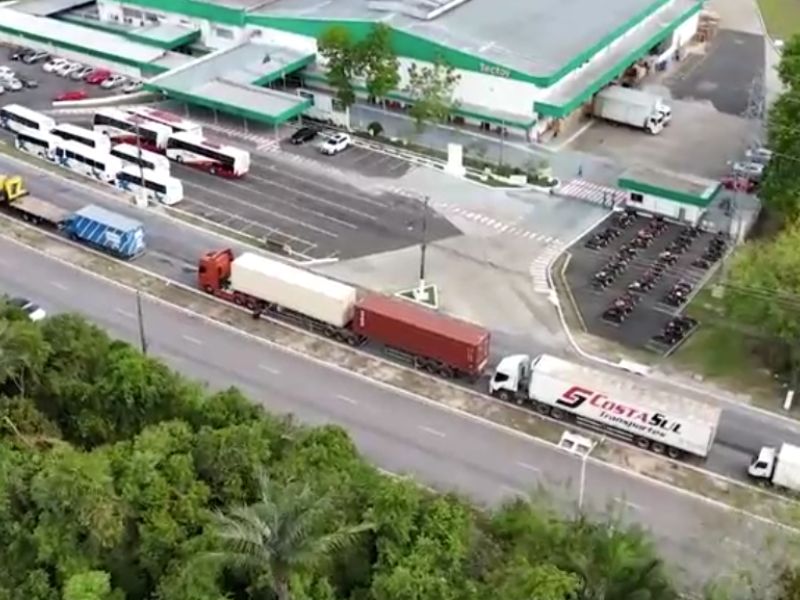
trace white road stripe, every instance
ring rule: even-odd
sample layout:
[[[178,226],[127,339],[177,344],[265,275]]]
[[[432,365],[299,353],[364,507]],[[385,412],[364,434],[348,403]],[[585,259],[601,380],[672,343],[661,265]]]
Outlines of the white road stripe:
[[[64,284],[60,282],[56,281],[49,281],[52,286],[57,288],[63,291],[66,291],[70,288]]]
[[[279,370],[275,368],[265,364],[259,364],[258,367],[261,370],[269,373],[275,375],[279,374],[280,372]]]
[[[185,334],[181,337],[185,340],[191,343],[198,345],[202,345],[203,343],[202,341],[198,339],[188,335]]]
[[[526,462],[521,461],[517,461],[516,464],[520,467],[526,470],[537,473],[541,473],[541,469],[537,467]]]
[[[347,396],[341,394],[336,396],[336,398],[345,402],[352,405],[358,405],[358,401],[354,399]]]
[[[509,226],[507,225],[503,225],[499,230],[500,233],[502,233],[506,232],[509,228]]]
[[[127,318],[131,318],[132,319],[137,318],[135,314],[129,311],[119,308],[115,308],[114,310],[116,313],[121,315]]]
[[[446,437],[446,434],[442,432],[432,428],[425,426],[419,426],[419,429],[431,435],[432,435],[443,438]]]
[[[642,507],[637,504],[620,497],[614,499],[614,501],[636,511],[642,511]]]
[[[506,494],[503,495],[510,495],[517,496],[523,498],[529,498],[528,493],[518,488],[504,484],[502,484],[501,487],[502,491]]]

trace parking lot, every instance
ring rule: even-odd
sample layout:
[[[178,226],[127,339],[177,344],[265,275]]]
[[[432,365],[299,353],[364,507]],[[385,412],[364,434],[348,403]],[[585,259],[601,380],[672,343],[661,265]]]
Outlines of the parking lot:
[[[461,234],[457,228],[430,207],[425,213],[422,201],[397,194],[365,190],[322,176],[310,176],[308,170],[281,162],[275,162],[253,154],[249,173],[240,180],[226,180],[174,164],[173,173],[184,182],[185,198],[179,208],[235,230],[280,246],[288,246],[292,253],[315,259],[334,257],[345,259],[397,249],[420,243],[424,221],[427,241],[432,241]]]
[[[674,115],[671,122],[659,135],[653,136],[636,129],[599,120],[570,145],[570,149],[589,153],[609,158],[623,165],[639,164],[716,179],[729,173],[728,161],[737,160],[747,145],[752,142],[754,131],[753,124],[740,117],[720,112],[709,102],[669,100]]]
[[[618,220],[623,213],[615,213],[580,240],[570,250],[571,257],[566,273],[566,281],[583,322],[590,333],[636,348],[646,348],[659,353],[669,352],[691,335],[691,331],[675,343],[654,342],[653,337],[661,333],[668,322],[678,315],[709,271],[718,264],[719,258],[711,259],[707,253],[714,235],[667,222],[659,225],[663,230],[656,230],[656,222],[650,216],[637,216],[626,226]],[[610,229],[616,230],[619,235],[603,246],[594,249],[586,246],[588,241],[601,235]],[[606,319],[603,314],[616,304],[619,312],[630,313],[623,319]],[[682,252],[671,245],[679,241],[682,233],[687,247]],[[678,284],[683,284],[681,292],[673,294],[672,303],[666,299]],[[695,262],[704,258],[707,264],[702,267]],[[642,242],[649,237],[650,243]]]
[[[24,79],[35,81],[38,85],[34,88],[25,88],[19,91],[5,91],[0,97],[0,105],[15,103],[37,110],[45,110],[51,108],[55,98],[64,92],[81,90],[86,92],[88,97],[98,97],[114,95],[121,93],[119,89],[106,90],[97,85],[90,85],[82,81],[76,81],[43,71],[44,60],[37,63],[29,65],[19,60],[13,61],[9,59],[12,48],[8,46],[0,46],[0,65],[6,65]]]

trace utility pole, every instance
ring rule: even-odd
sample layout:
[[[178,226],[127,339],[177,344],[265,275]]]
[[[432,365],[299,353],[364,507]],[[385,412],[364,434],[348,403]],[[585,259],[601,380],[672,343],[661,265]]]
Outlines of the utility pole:
[[[430,198],[427,194],[424,198],[422,219],[421,226],[421,237],[419,275],[419,284],[418,295],[420,298],[424,298],[425,288],[425,280],[426,274],[425,270],[426,264],[427,230],[428,209],[429,207]]]
[[[141,352],[146,356],[148,351],[148,346],[145,332],[145,328],[143,314],[143,309],[140,290],[136,290],[136,294],[137,314]]]
[[[499,164],[502,168],[504,161],[504,144],[506,132],[505,121],[501,119],[500,134],[500,157]]]

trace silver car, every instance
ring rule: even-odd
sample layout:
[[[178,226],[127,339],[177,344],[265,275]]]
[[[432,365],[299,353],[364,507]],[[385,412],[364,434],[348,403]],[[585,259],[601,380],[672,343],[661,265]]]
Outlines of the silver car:
[[[82,80],[96,69],[90,66],[84,66],[72,72],[69,75],[72,80],[78,81]]]
[[[764,171],[765,165],[753,162],[734,162],[732,169],[735,176],[744,177],[753,181],[758,181],[762,176]]]
[[[17,91],[21,91],[24,87],[23,83],[17,79],[10,79],[4,82],[4,86],[11,91],[15,92]]]

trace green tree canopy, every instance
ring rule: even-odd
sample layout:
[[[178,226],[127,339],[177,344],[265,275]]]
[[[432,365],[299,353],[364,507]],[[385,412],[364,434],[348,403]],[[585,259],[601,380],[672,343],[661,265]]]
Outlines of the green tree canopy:
[[[408,74],[409,80],[406,90],[411,97],[413,102],[410,112],[416,123],[418,129],[422,130],[426,123],[446,122],[458,105],[453,96],[455,88],[460,78],[453,67],[442,60],[438,60],[433,66],[419,66],[415,63],[410,68]]]

